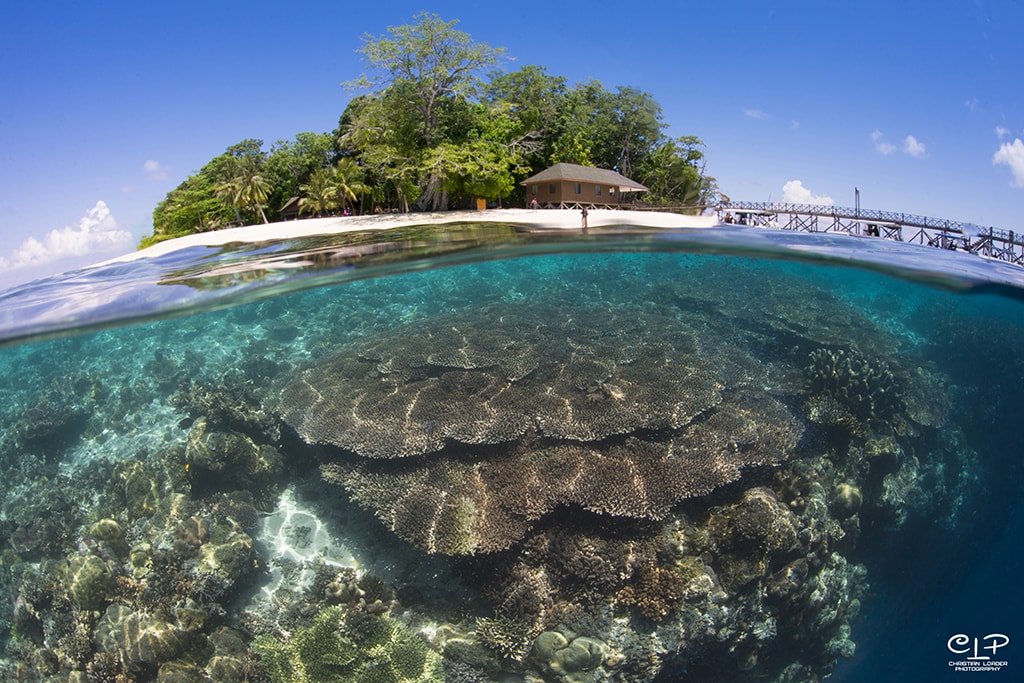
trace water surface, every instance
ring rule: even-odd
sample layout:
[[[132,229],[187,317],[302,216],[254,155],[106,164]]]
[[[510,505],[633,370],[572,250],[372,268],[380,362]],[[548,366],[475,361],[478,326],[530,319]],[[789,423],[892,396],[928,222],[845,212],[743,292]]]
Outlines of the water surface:
[[[811,680],[956,679],[949,638],[1007,634],[994,660],[1014,662],[1020,597],[1011,567],[1018,567],[1021,432],[1015,423],[1024,372],[1020,270],[972,256],[873,240],[738,229],[708,231],[594,230],[589,234],[537,233],[512,225],[463,225],[193,250],[86,270],[4,293],[0,465],[5,484],[0,505],[0,633],[5,677],[33,680],[378,680],[527,681]]]

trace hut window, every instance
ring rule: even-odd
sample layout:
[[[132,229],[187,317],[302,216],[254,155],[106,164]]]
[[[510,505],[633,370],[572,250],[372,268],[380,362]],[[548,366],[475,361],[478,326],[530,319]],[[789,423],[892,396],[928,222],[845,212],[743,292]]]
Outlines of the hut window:
[[[609,190],[609,196],[614,196],[615,194],[615,187],[610,187]]]
[[[575,183],[575,194],[579,195],[580,193],[581,195],[581,184],[579,183]]]
[[[533,185],[531,187],[533,197],[538,195],[538,187],[537,185]]]
[[[601,190],[601,186],[597,185],[595,187],[595,192],[596,196],[601,196],[602,192]]]
[[[553,195],[554,193],[555,195],[555,184],[553,183],[549,183],[548,188],[548,193]]]

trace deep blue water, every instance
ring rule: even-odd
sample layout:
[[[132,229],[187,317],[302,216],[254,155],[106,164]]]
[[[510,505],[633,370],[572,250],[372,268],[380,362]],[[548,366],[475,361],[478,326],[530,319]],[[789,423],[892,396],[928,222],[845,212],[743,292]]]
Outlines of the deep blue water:
[[[1020,664],[1022,439],[1020,420],[1024,382],[1024,271],[977,257],[878,241],[743,230],[662,232],[624,229],[588,235],[534,235],[507,225],[424,228],[187,252],[74,273],[0,294],[0,426],[0,584],[0,676],[48,680],[124,675],[131,679],[260,680],[362,680],[371,668],[399,680],[475,680],[699,680],[968,680],[984,674],[951,671],[950,636],[1009,636],[994,659],[1010,662],[990,678],[1011,680]],[[359,651],[348,663],[311,662],[298,645],[329,612],[334,635]],[[414,674],[392,645],[369,645],[367,622],[428,647]],[[573,664],[540,643],[580,638],[599,655]]]

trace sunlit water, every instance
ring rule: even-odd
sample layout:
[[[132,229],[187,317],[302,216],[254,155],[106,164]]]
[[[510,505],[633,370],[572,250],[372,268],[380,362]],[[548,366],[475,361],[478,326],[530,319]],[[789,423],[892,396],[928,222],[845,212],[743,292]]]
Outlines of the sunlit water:
[[[4,680],[208,680],[697,681],[961,679],[949,662],[969,659],[971,644],[1009,643],[981,654],[1015,669],[1020,608],[1021,389],[1024,378],[1024,271],[978,257],[879,241],[737,229],[708,231],[596,230],[591,234],[533,233],[512,227],[470,225],[317,238],[287,243],[189,251],[57,277],[0,295],[3,313],[0,538],[0,629]]]

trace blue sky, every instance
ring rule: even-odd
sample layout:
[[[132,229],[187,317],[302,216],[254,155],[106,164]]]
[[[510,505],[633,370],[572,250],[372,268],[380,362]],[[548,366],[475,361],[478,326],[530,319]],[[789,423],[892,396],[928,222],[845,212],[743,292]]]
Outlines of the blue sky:
[[[732,199],[819,201],[851,206],[858,186],[863,207],[929,215],[1024,231],[1024,3],[1013,0],[918,0],[847,2],[621,2],[594,0],[584,3],[390,2],[182,0],[164,2],[57,0],[44,4],[8,3],[0,30],[0,287],[130,250],[151,228],[151,209],[171,189],[228,146],[245,138],[290,139],[300,131],[330,132],[353,94],[339,85],[365,71],[357,51],[364,33],[378,35],[426,10],[454,20],[476,40],[508,49],[507,70],[534,63],[576,82],[595,77],[610,89],[624,84],[648,91],[662,104],[670,135],[697,135],[707,143],[707,170]]]

